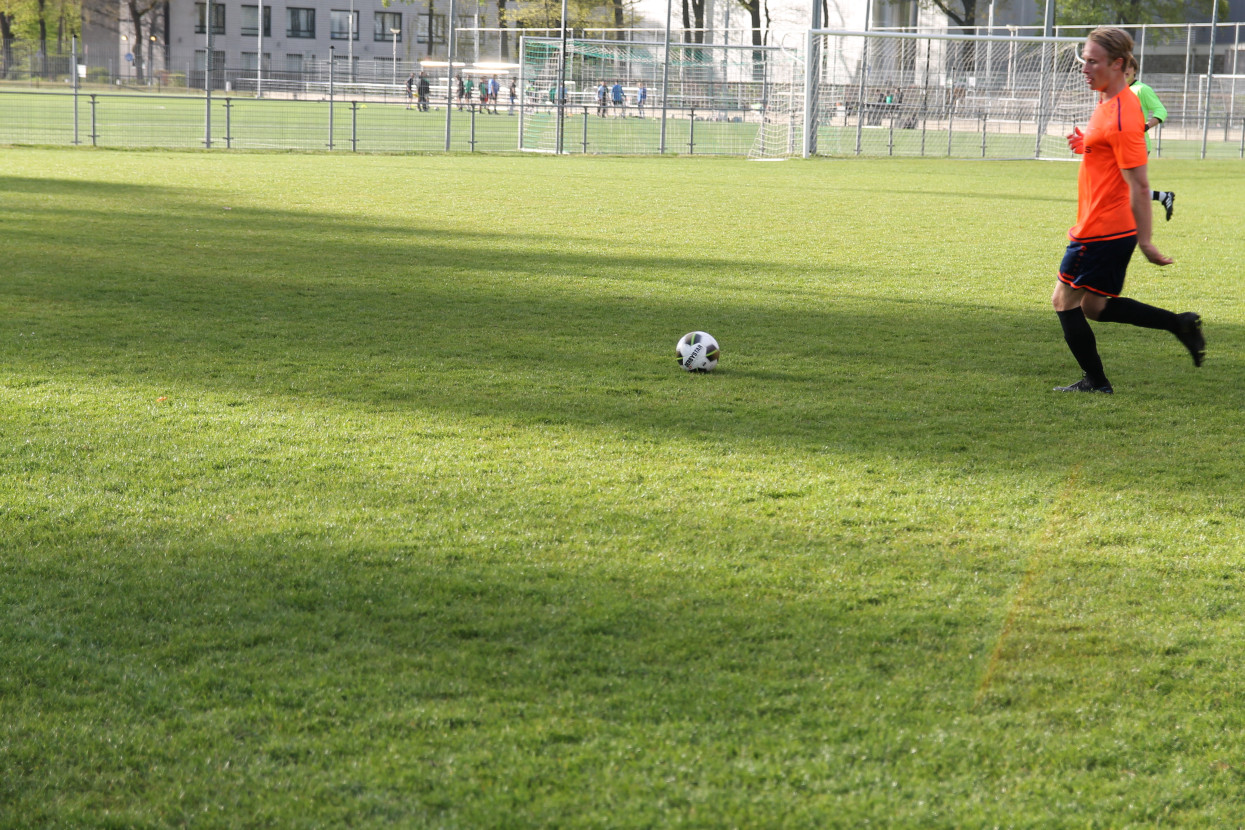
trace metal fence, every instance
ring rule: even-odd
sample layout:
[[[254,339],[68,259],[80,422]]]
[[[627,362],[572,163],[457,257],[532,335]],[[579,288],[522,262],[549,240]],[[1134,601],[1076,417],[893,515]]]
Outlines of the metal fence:
[[[298,69],[258,71],[221,64],[209,80],[188,61],[185,72],[152,71],[139,87],[96,66],[75,66],[73,54],[37,54],[11,43],[0,91],[0,143],[110,146],[304,149],[369,152],[504,151],[531,150],[565,153],[799,155],[810,111],[820,154],[896,155],[904,145],[899,132],[916,128],[946,132],[945,139],[920,141],[920,155],[974,156],[996,146],[995,134],[1024,131],[1026,102],[989,102],[992,87],[977,87],[981,73],[912,77],[897,101],[887,102],[868,66],[829,41],[844,75],[808,94],[804,49],[673,42],[667,51],[660,32],[631,32],[629,41],[603,36],[568,38],[562,101],[556,93],[561,44],[558,38],[528,38],[510,45],[511,62],[500,61],[500,40],[491,30],[458,31],[455,48],[466,57],[449,72],[444,61],[347,64],[338,60],[309,61]],[[1214,32],[1204,25],[1135,27],[1141,73],[1168,107],[1168,120],[1152,134],[1155,156],[1245,158],[1245,61],[1241,61],[1241,24],[1223,24]],[[476,95],[460,102],[452,85],[454,73],[478,78],[497,73],[503,86],[499,100],[484,108]],[[425,110],[407,99],[405,77],[422,71],[429,75],[433,93]],[[1001,61],[982,38],[972,65]],[[608,80],[606,107],[597,105],[596,87]],[[1060,27],[1061,37],[1081,37],[1088,28]],[[1035,30],[994,29],[1017,39]],[[622,102],[614,102],[613,85],[622,85]],[[917,92],[928,106],[912,109]]]

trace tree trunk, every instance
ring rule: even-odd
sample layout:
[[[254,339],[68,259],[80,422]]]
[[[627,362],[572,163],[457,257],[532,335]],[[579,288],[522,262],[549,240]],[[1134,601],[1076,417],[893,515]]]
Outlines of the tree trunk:
[[[12,20],[5,12],[0,12],[0,41],[2,41],[2,57],[0,57],[0,78],[7,77],[13,63],[12,46]]]
[[[42,78],[47,76],[48,55],[47,48],[47,28],[45,16],[46,10],[46,0],[38,0],[39,48],[39,73]]]
[[[497,8],[498,26],[500,30],[500,42],[501,58],[508,59],[510,55],[509,44],[509,34],[507,30],[506,11],[506,0],[497,0]]]

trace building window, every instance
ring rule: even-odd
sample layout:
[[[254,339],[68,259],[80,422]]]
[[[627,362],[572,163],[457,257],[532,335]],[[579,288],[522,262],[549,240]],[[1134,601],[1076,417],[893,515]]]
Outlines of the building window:
[[[402,13],[378,12],[375,14],[374,41],[393,41],[395,35],[392,30],[397,30],[396,39],[399,43],[403,41],[402,26]]]
[[[431,17],[432,27],[432,44],[445,44],[447,39],[446,24],[446,15],[434,13]],[[429,14],[420,14],[418,18],[417,43],[429,43]]]
[[[245,71],[258,71],[257,58],[257,52],[241,52],[242,69]],[[264,53],[264,70],[271,70],[271,53]]]
[[[214,74],[223,72],[225,68],[225,51],[212,50],[212,70]],[[201,73],[206,70],[206,50],[199,49],[194,52],[194,67],[196,71]]]
[[[348,11],[332,10],[330,16],[331,40],[344,40],[348,39],[359,40],[359,31],[358,27],[359,11],[353,12],[353,26],[352,22],[352,13]]]
[[[305,38],[312,39],[316,38],[315,25],[315,8],[294,8],[287,8],[288,16],[288,23],[286,36],[292,38]]]
[[[258,26],[258,5],[242,5],[241,10],[241,35],[246,36],[255,36],[259,35]],[[263,9],[263,37],[271,37],[271,6],[265,5]]]
[[[225,6],[221,3],[212,3],[212,34],[225,34]],[[206,2],[195,3],[196,13],[195,33],[200,34],[206,33]]]

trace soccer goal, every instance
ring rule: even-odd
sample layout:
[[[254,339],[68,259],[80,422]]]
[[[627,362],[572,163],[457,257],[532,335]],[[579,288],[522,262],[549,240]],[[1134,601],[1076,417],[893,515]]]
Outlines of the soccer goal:
[[[746,155],[770,133],[775,149],[798,152],[801,147],[803,71],[786,51],[775,47],[682,43],[645,42],[567,38],[565,68],[561,64],[563,44],[559,38],[525,37],[522,42],[521,84],[524,90],[520,122],[520,150],[551,153],[696,154]]]
[[[1083,38],[1059,38],[810,30],[806,46],[807,81],[802,102],[803,135],[799,151],[804,155],[934,156],[968,158],[1071,158],[1064,138],[1074,126],[1086,124],[1096,101],[1078,70]]]

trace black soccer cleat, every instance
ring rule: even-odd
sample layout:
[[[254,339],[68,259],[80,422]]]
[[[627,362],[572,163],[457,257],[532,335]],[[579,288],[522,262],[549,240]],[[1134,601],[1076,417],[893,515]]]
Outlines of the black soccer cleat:
[[[1067,386],[1055,387],[1053,391],[1060,392],[1083,392],[1109,394],[1113,394],[1113,388],[1109,383],[1099,386],[1094,386],[1088,378],[1083,376],[1081,380]]]
[[[1166,214],[1166,221],[1170,221],[1173,215],[1175,194],[1171,191],[1165,191],[1159,200],[1160,204],[1165,208]]]
[[[1175,334],[1182,344],[1189,350],[1195,366],[1201,367],[1205,356],[1205,339],[1202,331],[1200,314],[1192,312],[1177,314],[1178,324]]]

